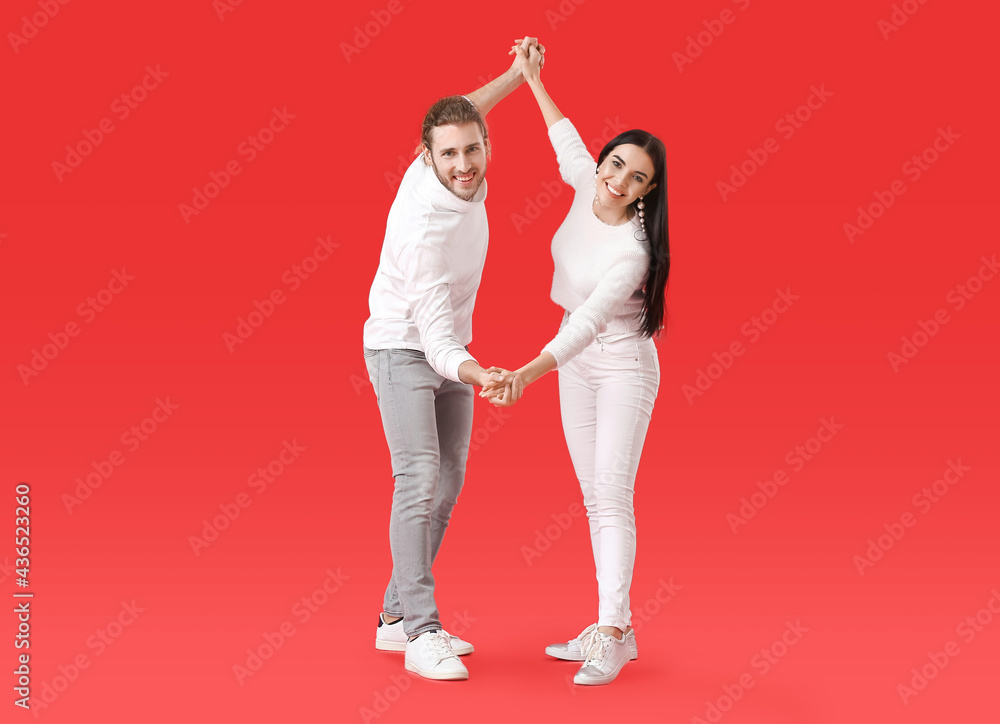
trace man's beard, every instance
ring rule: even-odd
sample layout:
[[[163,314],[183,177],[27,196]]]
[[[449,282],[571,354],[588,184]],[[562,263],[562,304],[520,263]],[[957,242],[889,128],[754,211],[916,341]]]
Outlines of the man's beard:
[[[474,187],[467,189],[458,189],[450,177],[443,177],[439,171],[436,162],[432,162],[434,172],[441,184],[457,197],[465,201],[471,201],[477,193],[485,178],[486,167],[477,170],[477,182]]]

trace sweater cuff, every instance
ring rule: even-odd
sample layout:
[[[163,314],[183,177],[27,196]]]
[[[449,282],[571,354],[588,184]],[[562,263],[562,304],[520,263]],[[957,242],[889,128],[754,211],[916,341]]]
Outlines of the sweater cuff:
[[[448,362],[444,371],[447,378],[457,382],[462,382],[459,375],[459,369],[462,364],[467,361],[472,361],[478,364],[477,360],[463,349],[463,354],[459,355],[452,355]]]
[[[574,135],[578,135],[574,126],[568,117],[564,117],[548,128],[548,133],[550,140],[554,147],[565,146],[566,142],[571,141]]]
[[[547,352],[552,355],[556,362],[556,367],[557,369],[563,365],[562,356],[565,350],[559,346],[554,346],[553,342],[549,342],[540,352]]]

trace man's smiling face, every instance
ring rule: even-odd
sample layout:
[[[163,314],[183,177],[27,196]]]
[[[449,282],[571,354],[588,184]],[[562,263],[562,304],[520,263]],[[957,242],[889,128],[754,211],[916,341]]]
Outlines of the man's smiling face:
[[[457,197],[467,201],[472,200],[478,191],[485,177],[487,166],[487,149],[478,123],[471,122],[460,125],[443,125],[434,128],[431,134],[431,148],[424,147],[425,159],[430,162],[439,181]]]

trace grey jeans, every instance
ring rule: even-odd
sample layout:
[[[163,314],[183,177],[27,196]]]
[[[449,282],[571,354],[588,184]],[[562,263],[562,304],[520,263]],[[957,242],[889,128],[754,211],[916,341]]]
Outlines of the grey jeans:
[[[422,352],[402,349],[372,350],[365,348],[364,354],[369,376],[375,390],[395,481],[389,530],[393,569],[384,597],[383,609],[386,614],[403,617],[404,632],[409,636],[442,628],[434,597],[434,580],[431,569],[463,484],[472,429],[474,394],[472,386],[446,379],[432,369]]]

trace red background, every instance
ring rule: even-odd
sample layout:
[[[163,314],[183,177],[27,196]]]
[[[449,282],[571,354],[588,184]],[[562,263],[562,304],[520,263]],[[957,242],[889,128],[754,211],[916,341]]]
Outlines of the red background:
[[[547,721],[560,717],[693,723],[748,674],[753,683],[721,718],[728,723],[995,721],[1000,626],[987,608],[972,641],[959,634],[963,621],[986,607],[1000,581],[997,563],[997,300],[1000,281],[989,280],[959,311],[946,296],[996,253],[995,9],[972,3],[926,3],[885,39],[892,3],[639,3],[410,3],[288,4],[245,2],[224,13],[204,0],[181,3],[67,3],[26,42],[0,47],[4,109],[0,203],[0,371],[4,596],[14,593],[14,485],[31,485],[32,696],[54,687],[38,717],[54,721]],[[672,260],[668,331],[659,341],[661,386],[637,481],[638,551],[632,597],[641,656],[609,687],[577,688],[566,682],[577,666],[545,658],[543,645],[572,636],[596,616],[596,595],[586,522],[569,514],[580,499],[559,424],[555,374],[534,385],[498,428],[480,402],[467,482],[435,569],[442,620],[477,645],[465,684],[403,679],[402,657],[373,650],[373,630],[390,564],[386,536],[392,483],[387,451],[361,353],[361,333],[398,165],[411,155],[424,109],[440,95],[470,91],[507,68],[510,41],[529,32],[548,46],[545,85],[587,140],[600,135],[609,119],[657,132],[667,143]],[[520,88],[489,115],[494,152],[489,173],[491,248],[477,305],[473,351],[484,364],[523,365],[554,334],[561,313],[549,300],[549,241],[571,199],[565,192],[548,205],[543,184],[559,177],[531,92]],[[843,227],[898,178],[907,190],[852,244]],[[735,534],[726,519],[779,469],[788,483]],[[234,158],[242,169],[205,209],[185,222],[179,208]],[[716,187],[771,136],[780,148],[726,201]],[[231,353],[223,339],[276,288],[286,300]],[[942,307],[950,320],[895,372],[888,356]],[[915,524],[861,576],[854,558],[908,512]],[[61,181],[52,167],[107,116],[115,128]],[[196,556],[189,540],[242,493],[251,504]],[[294,292],[281,277],[328,236],[339,247]],[[777,288],[800,296],[755,343],[740,329],[773,302]],[[799,470],[784,458],[831,417],[844,428]],[[953,640],[959,649],[923,690],[904,699],[897,688]],[[260,669],[239,681],[233,669],[283,625],[295,631]],[[683,390],[736,340],[746,351],[690,403]],[[295,116],[251,162],[237,147],[267,123],[275,107]],[[774,124],[805,102],[815,84],[833,95],[787,140]],[[674,56],[727,7],[734,18],[681,72]],[[169,75],[123,120],[110,109],[157,64]],[[960,135],[915,182],[902,166],[930,145],[941,127]],[[950,459],[970,468],[926,513],[912,498],[943,475]],[[178,408],[134,451],[121,438],[166,398]],[[262,492],[247,479],[278,456],[285,440],[306,449]],[[789,621],[809,629],[765,674],[753,658],[781,638]],[[89,321],[77,311],[123,268],[135,278]],[[121,464],[77,506],[64,497],[117,450]],[[40,4],[11,0],[0,14],[0,30],[19,35]],[[34,376],[20,372],[70,321],[80,329]],[[292,607],[321,587],[329,569],[342,585],[304,622]],[[7,672],[15,669],[15,616],[7,614],[0,657]],[[4,720],[29,719],[7,687]],[[143,611],[121,630],[112,622],[132,600]],[[102,651],[91,637],[110,626],[117,637]],[[681,587],[665,604],[664,583]]]

